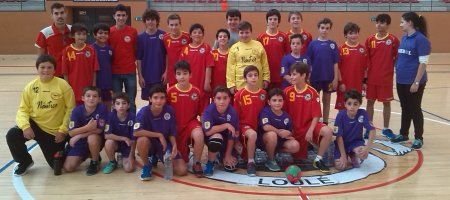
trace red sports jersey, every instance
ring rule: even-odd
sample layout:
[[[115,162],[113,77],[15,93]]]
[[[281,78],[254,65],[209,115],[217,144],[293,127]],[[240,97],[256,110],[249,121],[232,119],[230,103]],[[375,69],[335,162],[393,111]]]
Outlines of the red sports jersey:
[[[84,87],[93,85],[94,84],[93,80],[95,71],[99,70],[99,66],[97,58],[95,49],[85,44],[84,48],[77,49],[71,45],[67,46],[63,51],[62,70],[63,74],[67,75],[69,83],[73,89],[75,97],[77,104],[81,103],[81,98],[83,94]]]
[[[340,47],[340,57],[339,68],[341,75],[342,79],[342,83],[346,85],[347,90],[354,89],[360,92],[362,91],[362,84],[364,76],[365,71],[367,66],[367,52],[364,46],[360,44],[355,45],[357,46],[351,46],[346,43]]]
[[[67,24],[63,34],[58,30],[54,24],[51,25],[45,28],[40,31],[36,40],[35,46],[38,48],[43,49],[45,53],[53,56],[57,62],[57,66],[55,66],[56,70],[55,71],[55,76],[61,77],[63,73],[62,72],[62,53],[65,47],[69,45],[74,41],[72,37],[70,37],[70,30],[71,26]]]
[[[256,131],[258,126],[258,118],[259,114],[262,109],[267,103],[267,93],[265,90],[261,89],[254,93],[251,92],[244,87],[235,94],[234,99],[234,106],[238,114],[240,126],[241,128],[245,128],[245,126],[249,126]],[[245,133],[240,133],[243,134]]]
[[[312,35],[308,32],[307,32],[302,29],[300,34],[302,35],[303,39],[303,41],[301,50],[301,54],[304,55],[305,55],[308,48],[309,43],[312,41]],[[288,41],[289,40],[291,35],[293,34],[295,34],[290,31],[288,31],[287,34]]]
[[[191,41],[189,34],[185,32],[181,32],[181,35],[177,38],[172,38],[169,33],[165,33],[163,37],[164,45],[166,49],[167,55],[167,74],[166,74],[169,85],[174,85],[176,82],[174,70],[174,66],[180,59],[183,50]],[[192,65],[191,68],[192,70]]]
[[[204,88],[206,69],[208,67],[214,67],[214,58],[211,53],[211,48],[207,43],[203,43],[196,47],[189,45],[184,48],[181,55],[180,60],[185,60],[190,64],[191,70],[191,82],[195,87],[200,88],[202,92]]]
[[[379,85],[386,86],[393,85],[393,81],[394,67],[398,52],[399,42],[397,37],[389,33],[386,37],[377,40],[377,33],[368,37],[365,45],[367,49],[368,53],[368,58],[369,62],[368,67],[368,84]]]
[[[176,115],[177,130],[182,131],[187,125],[188,127],[189,122],[193,120],[197,120],[197,116],[201,114],[200,107],[200,97],[201,93],[199,89],[191,84],[190,89],[183,91],[177,87],[176,83],[175,85],[169,88],[167,92],[169,99],[168,104],[174,108]]]
[[[211,51],[214,59],[214,67],[212,71],[212,75],[211,80],[212,81],[211,85],[212,89],[213,89],[220,85],[226,86],[226,73],[227,63],[228,53],[226,54],[221,54],[218,49],[215,49]]]
[[[115,56],[113,56],[112,63],[112,74],[136,74],[136,59],[137,37],[137,30],[130,26],[126,26],[122,29],[118,30],[115,25],[110,28],[109,42],[112,48]]]
[[[257,39],[264,47],[266,52],[269,65],[270,75],[270,80],[271,84],[281,84],[282,80],[281,73],[281,61],[283,57],[286,53],[290,52],[290,47],[289,40],[285,33],[279,31],[276,35],[271,35],[266,32],[259,35]]]

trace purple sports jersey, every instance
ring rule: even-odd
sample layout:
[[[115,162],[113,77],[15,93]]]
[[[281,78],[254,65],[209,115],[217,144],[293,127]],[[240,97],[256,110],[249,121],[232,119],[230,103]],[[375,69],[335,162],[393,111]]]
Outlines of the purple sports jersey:
[[[287,112],[283,111],[281,115],[280,116],[276,114],[271,110],[270,106],[265,106],[260,113],[259,118],[259,125],[260,131],[264,132],[262,128],[263,128],[264,125],[270,125],[274,127],[274,128],[287,130],[291,131],[292,129],[292,121]]]
[[[346,152],[350,152],[354,148],[358,146],[364,145],[363,132],[363,128],[366,128],[368,130],[373,130],[375,129],[369,121],[367,112],[363,109],[358,109],[354,119],[349,118],[346,110],[342,110],[337,114],[333,132],[338,137],[343,137],[344,144]],[[338,146],[336,140],[336,149]]]
[[[112,89],[112,64],[111,66],[113,52],[111,47],[109,45],[105,45],[104,47],[99,46],[98,44],[94,43],[92,46],[95,48],[99,65],[99,69],[96,73],[96,86],[101,89]]]
[[[101,129],[103,130],[106,124],[106,120],[108,116],[107,107],[102,104],[99,103],[94,111],[90,114],[86,113],[86,110],[84,105],[77,106],[77,107],[73,109],[70,120],[69,126],[69,130],[71,130],[85,126],[92,119],[98,120],[97,121],[97,128]]]
[[[311,82],[327,81],[331,82],[334,78],[334,64],[339,63],[339,50],[337,45],[335,41],[329,40],[324,41],[318,40],[314,40],[309,44],[307,52],[308,56],[311,60],[312,69],[310,79]]]
[[[142,107],[140,111],[137,113],[134,126],[134,132],[141,130],[146,130],[148,131],[162,133],[164,136],[167,142],[169,142],[169,136],[176,136],[176,122],[175,113],[172,107],[168,105],[164,105],[164,106],[160,114],[156,116],[153,115],[150,109],[150,106],[146,106]]]
[[[165,72],[166,64],[166,52],[163,41],[163,37],[165,33],[164,31],[158,29],[155,34],[150,35],[144,31],[138,35],[137,44],[137,59],[141,61],[141,66],[142,74],[145,80],[146,85],[149,85],[161,82],[161,75]]]
[[[126,137],[130,139],[135,140],[135,138],[133,135],[133,129],[135,118],[135,114],[133,113],[129,113],[124,121],[120,121],[120,119],[118,118],[116,110],[113,110],[109,115],[106,126],[105,127],[105,134],[114,134],[118,136],[121,136]]]
[[[298,58],[296,58],[290,54],[286,54],[282,59],[281,64],[281,77],[283,77],[290,74],[290,68],[292,64],[300,62],[300,63],[304,63],[310,65],[311,65],[311,61],[309,57],[308,56],[303,54]],[[291,85],[290,83],[283,78],[282,86],[282,90],[283,89]]]
[[[237,112],[230,104],[224,113],[220,114],[217,110],[216,105],[215,103],[210,103],[212,104],[208,105],[204,112],[202,116],[202,128],[205,133],[210,130],[213,126],[219,125],[227,123],[230,123],[235,129],[237,132],[239,129],[239,122]]]

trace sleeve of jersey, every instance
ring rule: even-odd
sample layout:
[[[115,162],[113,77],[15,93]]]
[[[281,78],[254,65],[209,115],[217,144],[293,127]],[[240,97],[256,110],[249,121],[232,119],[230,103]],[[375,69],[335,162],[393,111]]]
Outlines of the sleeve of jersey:
[[[239,129],[239,118],[237,113],[234,109],[230,109],[233,111],[231,111],[232,117],[231,115],[232,120],[231,122],[233,126],[238,133]],[[235,139],[239,138],[240,137],[236,137]]]
[[[21,100],[18,111],[17,110],[16,117],[16,121],[17,125],[20,129],[24,130],[30,127],[29,118],[30,120],[30,110],[32,110],[31,106],[30,97],[31,99],[30,95],[32,91],[30,90],[31,86],[27,85],[24,89],[21,96]]]
[[[204,133],[205,133],[211,129],[214,124],[212,120],[213,119],[210,112],[209,111],[208,107],[203,114],[201,118],[202,128]]]
[[[45,37],[43,33],[41,32],[39,32],[36,40],[35,45],[36,47],[42,49],[46,49],[47,46]]]
[[[111,134],[113,131],[113,126],[112,124],[114,123],[113,120],[112,120],[115,114],[114,112],[110,112],[106,121],[104,132],[106,134]]]
[[[270,115],[268,114],[267,109],[264,109],[264,107],[259,116],[259,123],[258,123],[260,127],[264,127],[266,125],[270,125],[270,121],[269,119]]]
[[[291,117],[286,113],[287,116],[289,121],[287,125],[288,130],[287,128],[287,130],[292,131],[293,129],[293,122]]]
[[[283,77],[288,74],[288,70],[289,72],[288,68],[290,67],[287,66],[288,64],[287,58],[288,54],[284,55],[286,56],[283,56],[281,63],[281,77]]]
[[[334,48],[334,62],[335,64],[339,62],[340,60],[340,55],[339,48]],[[338,47],[336,43],[333,44],[337,47]]]
[[[70,118],[69,127],[69,131],[76,129],[74,128],[79,128],[80,125],[79,116],[83,114],[78,111],[81,109],[76,109],[80,107],[76,107],[72,112]]]
[[[211,48],[209,45],[206,45],[206,52],[205,50],[206,56],[206,65],[204,66],[209,67],[215,67],[214,57],[211,52],[212,49]]]
[[[129,127],[128,131],[129,135],[129,138],[134,141],[136,140],[136,138],[133,133],[133,128],[136,121],[135,116],[136,118],[135,113],[129,113],[129,115],[133,115],[130,118],[132,122],[131,126],[130,124]]]
[[[340,114],[340,112],[339,112],[336,117],[335,124],[334,122],[333,134],[337,137],[342,137],[343,135],[343,126],[341,118],[342,120],[342,118]]]
[[[234,96],[234,100],[233,107],[237,113],[238,117],[240,115],[241,109],[241,94],[242,89],[238,91]]]
[[[268,61],[267,56],[265,49],[264,49],[261,44],[261,59],[262,75],[263,81],[269,81],[270,83],[270,73]]]
[[[227,59],[226,78],[226,83],[228,88],[236,87],[236,55],[235,51],[236,45],[233,45],[234,48],[231,49]]]
[[[103,104],[101,104],[101,108],[102,108],[99,114],[99,117],[97,121],[97,128],[102,129],[100,130],[104,130],[107,118],[108,118],[108,114],[109,114],[106,108]]]
[[[97,54],[94,48],[93,50],[93,60],[92,58],[93,62],[93,65],[94,71],[98,71],[99,69],[99,64]]]
[[[145,107],[139,111],[136,116],[135,121],[133,128],[134,132],[142,130],[144,130],[144,126],[145,128],[147,123],[145,116],[146,109],[148,113],[148,109],[149,108]]]
[[[64,133],[68,133],[69,127],[69,123],[72,112],[75,106],[75,99],[73,89],[67,84],[66,83],[66,88],[64,89],[64,93],[63,95],[65,104],[64,107],[65,111],[64,118],[60,127],[59,128],[59,132]]]
[[[393,49],[392,54],[393,52],[393,56],[394,64],[397,59],[398,55],[398,50],[400,43],[399,39],[397,37],[393,36],[393,47],[392,47]]]
[[[291,52],[290,41],[289,37],[285,34],[284,35],[284,41],[283,39],[284,43],[284,50],[285,50],[284,54],[287,54]]]
[[[424,37],[419,40],[416,40],[418,55],[419,56],[425,56],[430,55],[431,47],[429,40],[428,40]]]
[[[134,46],[134,55],[133,53],[134,57],[134,60],[137,60],[137,51],[138,37],[138,33],[136,29],[133,29],[133,34],[134,40],[133,38]]]
[[[312,92],[313,99],[312,97],[311,101],[313,102],[312,105],[312,114],[313,116],[311,117],[321,117],[322,115],[321,111],[320,98],[318,94],[314,89]]]
[[[143,60],[144,49],[143,47],[144,41],[141,41],[141,37],[138,36],[137,41],[138,41],[137,43],[136,54],[137,60]]]

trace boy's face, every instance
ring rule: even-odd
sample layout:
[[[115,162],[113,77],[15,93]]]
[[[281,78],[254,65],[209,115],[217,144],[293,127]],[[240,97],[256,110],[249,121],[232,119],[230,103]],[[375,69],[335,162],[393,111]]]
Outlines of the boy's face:
[[[145,27],[148,29],[154,30],[158,28],[157,24],[158,24],[156,19],[146,19],[145,22]]]
[[[240,41],[245,42],[249,42],[251,39],[251,35],[252,31],[251,33],[250,29],[247,29],[243,30],[239,30],[238,33],[240,40]]]
[[[330,33],[331,28],[331,24],[320,24],[319,29],[319,35],[323,38],[327,38],[328,36],[329,31]]]
[[[75,33],[73,37],[75,42],[75,44],[80,45],[85,44],[87,36],[86,32],[84,31],[79,31],[75,32]]]
[[[162,109],[166,102],[166,94],[164,93],[158,92],[160,93],[154,93],[149,99],[149,100],[151,103],[151,107],[158,109]]]
[[[126,23],[128,16],[126,12],[127,11],[116,11],[116,12],[113,17],[114,17],[115,21],[117,26],[124,26]]]
[[[189,83],[189,81],[191,77],[191,75],[188,70],[178,69],[177,69],[175,73],[176,79],[178,83],[182,84]]]
[[[52,14],[51,17],[53,21],[56,25],[63,25],[65,24],[65,20],[67,15],[66,16],[65,8],[63,7],[61,8],[56,8],[52,10]]]
[[[376,27],[376,31],[380,33],[380,32],[384,33],[385,31],[386,33],[389,27],[386,22],[383,22],[377,21],[375,25]]]
[[[348,42],[354,44],[356,44],[358,42],[359,34],[358,32],[349,32],[349,34],[348,32],[346,36],[345,36]]]
[[[291,51],[294,53],[299,53],[301,51],[302,43],[300,38],[294,38],[290,41]]]
[[[247,84],[251,86],[256,86],[259,78],[259,75],[257,71],[255,70],[253,71],[251,71],[246,74],[245,79]]]
[[[169,29],[172,34],[178,34],[180,32],[181,24],[179,20],[177,19],[172,19],[168,21],[168,25]]]
[[[219,92],[215,95],[214,99],[214,103],[216,104],[217,111],[220,113],[224,113],[226,110],[230,102],[230,98],[227,93],[223,92]]]
[[[116,99],[114,102],[114,108],[117,112],[118,113],[123,113],[127,112],[130,107],[129,103],[126,100],[122,99]]]
[[[358,100],[356,99],[348,98],[345,102],[345,107],[347,111],[348,114],[352,116],[356,115],[357,112],[360,106],[360,104]]]
[[[306,79],[306,74],[301,74],[294,70],[294,71],[291,72],[291,83],[295,84],[299,84],[306,83],[305,80],[306,80],[305,77]]]
[[[302,21],[300,16],[296,14],[295,14],[291,15],[291,16],[289,20],[289,23],[292,29],[293,29],[301,28],[301,25]]]
[[[196,43],[201,43],[201,42],[203,39],[203,32],[202,30],[198,28],[199,29],[195,29],[191,32],[190,36],[193,42]]]
[[[46,82],[50,80],[54,77],[55,70],[54,65],[50,62],[43,62],[39,64],[37,70],[39,77],[42,82]]]
[[[221,32],[217,35],[219,36],[216,38],[219,44],[220,45],[224,45],[224,46],[228,44],[229,39],[227,34],[225,32]]]
[[[82,97],[82,101],[83,101],[85,106],[90,107],[96,107],[97,105],[100,101],[101,100],[98,92],[94,90],[89,90],[84,93]]]
[[[269,29],[274,29],[278,28],[279,22],[278,16],[274,15],[273,16],[269,16],[267,19],[267,25]]]
[[[227,24],[229,28],[229,29],[234,30],[236,30],[238,26],[238,25],[240,22],[241,21],[239,17],[235,16],[233,17],[229,16],[228,18],[227,16]]]
[[[98,30],[97,34],[94,35],[95,40],[96,38],[97,43],[101,43],[104,44],[108,42],[109,34],[109,30],[100,30],[102,29]]]
[[[272,109],[276,111],[278,111],[282,110],[283,105],[284,101],[282,96],[280,95],[275,95],[270,98],[268,103],[271,108]]]

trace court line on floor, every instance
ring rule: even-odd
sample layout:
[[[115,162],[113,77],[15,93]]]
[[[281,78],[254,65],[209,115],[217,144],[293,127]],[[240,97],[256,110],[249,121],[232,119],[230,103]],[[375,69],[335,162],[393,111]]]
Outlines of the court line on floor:
[[[16,161],[12,160],[2,166],[0,169],[0,173],[1,173],[5,170],[15,162]],[[31,152],[32,149],[38,145],[38,143],[36,142],[29,147],[27,149],[28,152]]]

